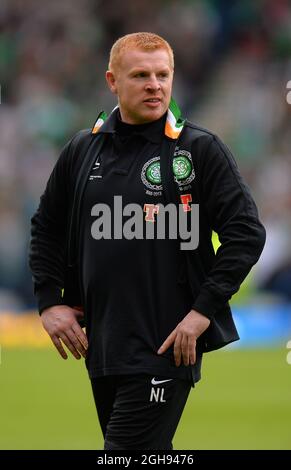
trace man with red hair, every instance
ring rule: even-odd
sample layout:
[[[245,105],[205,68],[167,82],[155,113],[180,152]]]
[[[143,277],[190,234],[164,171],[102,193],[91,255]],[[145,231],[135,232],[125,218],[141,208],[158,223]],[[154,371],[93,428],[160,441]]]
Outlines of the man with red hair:
[[[229,150],[214,134],[183,119],[176,104],[171,98],[174,69],[173,51],[164,39],[153,33],[134,33],[120,38],[112,47],[106,79],[111,92],[117,95],[118,105],[108,117],[102,111],[91,130],[81,131],[65,146],[49,180],[38,209],[32,220],[30,262],[43,325],[62,357],[67,358],[62,342],[77,359],[85,356],[106,449],[172,449],[172,440],[191,388],[199,380],[203,352],[219,348],[238,339],[228,302],[260,255],[264,244],[265,232],[258,218],[256,206]],[[190,237],[195,230],[200,235],[194,248],[182,249],[179,243],[184,233],[170,220],[176,209],[191,224]],[[212,229],[218,233],[221,245],[215,255],[211,241]],[[167,226],[162,238],[157,227],[160,220]],[[86,324],[86,335],[81,327]]]

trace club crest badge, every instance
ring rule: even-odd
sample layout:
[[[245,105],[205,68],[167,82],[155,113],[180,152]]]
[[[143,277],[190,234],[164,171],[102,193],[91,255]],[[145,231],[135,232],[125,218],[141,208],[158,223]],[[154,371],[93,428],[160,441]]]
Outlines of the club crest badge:
[[[179,187],[187,185],[193,181],[195,177],[195,173],[192,160],[191,153],[185,150],[177,149],[174,154],[173,163],[173,168],[174,178]],[[149,189],[153,191],[162,191],[160,164],[160,156],[151,159],[145,163],[142,169],[141,176],[142,181],[145,186]]]

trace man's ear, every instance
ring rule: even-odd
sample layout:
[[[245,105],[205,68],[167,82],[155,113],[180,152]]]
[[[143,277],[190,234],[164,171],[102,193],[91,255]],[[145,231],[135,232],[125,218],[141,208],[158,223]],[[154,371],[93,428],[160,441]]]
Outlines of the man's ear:
[[[108,70],[106,73],[106,80],[110,90],[112,93],[117,94],[117,90],[116,79],[113,73],[114,72],[112,72]]]

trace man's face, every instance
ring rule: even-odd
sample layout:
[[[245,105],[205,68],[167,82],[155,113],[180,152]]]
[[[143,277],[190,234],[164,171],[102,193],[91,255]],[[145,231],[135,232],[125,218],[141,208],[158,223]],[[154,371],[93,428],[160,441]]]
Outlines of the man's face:
[[[105,74],[110,90],[118,96],[121,116],[123,121],[131,124],[141,124],[159,119],[168,109],[171,96],[173,76],[173,70],[170,65],[170,60],[168,52],[163,49],[159,49],[152,51],[145,51],[138,49],[129,49],[123,53],[114,73],[109,71]]]

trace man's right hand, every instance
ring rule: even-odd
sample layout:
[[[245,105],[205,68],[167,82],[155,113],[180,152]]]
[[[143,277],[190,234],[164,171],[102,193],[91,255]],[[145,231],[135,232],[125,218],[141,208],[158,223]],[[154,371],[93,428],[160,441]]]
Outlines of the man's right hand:
[[[88,348],[88,341],[84,332],[78,323],[78,319],[83,318],[83,312],[65,305],[55,305],[44,310],[41,315],[42,324],[44,328],[50,336],[53,343],[62,357],[65,359],[68,357],[63,347],[62,342],[66,345],[76,359],[81,359],[81,354],[86,358],[86,351]]]

